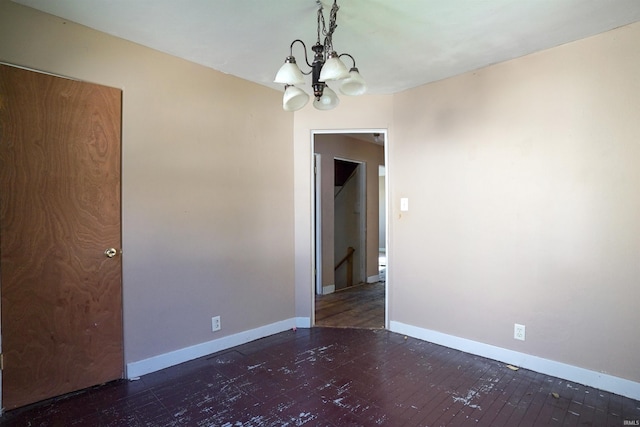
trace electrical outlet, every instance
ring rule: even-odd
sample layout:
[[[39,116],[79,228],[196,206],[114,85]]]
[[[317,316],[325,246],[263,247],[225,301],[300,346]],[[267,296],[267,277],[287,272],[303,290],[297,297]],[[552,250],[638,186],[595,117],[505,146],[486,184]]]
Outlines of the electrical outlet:
[[[221,329],[221,320],[220,316],[214,316],[216,317],[212,317],[211,322],[212,320],[212,330],[213,332],[218,331]]]
[[[514,325],[514,339],[524,341],[525,339],[525,325],[515,324]]]

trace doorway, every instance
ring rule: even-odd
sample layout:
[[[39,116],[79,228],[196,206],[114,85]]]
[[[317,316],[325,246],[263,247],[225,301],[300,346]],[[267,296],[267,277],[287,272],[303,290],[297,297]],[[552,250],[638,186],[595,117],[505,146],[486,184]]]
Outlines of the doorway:
[[[0,64],[0,192],[3,196],[0,212],[0,278],[2,345],[4,364],[2,375],[2,407],[12,409],[123,377],[124,367],[122,313],[121,214],[120,202],[121,90]]]
[[[334,223],[333,227],[334,257],[334,291],[341,291],[367,282],[366,273],[367,240],[366,229],[366,162],[338,158],[334,158],[333,207],[333,213]]]
[[[382,181],[385,189],[380,193],[379,165],[384,165],[386,157],[385,130],[354,130],[350,131],[314,131],[312,139],[312,150],[314,161],[313,185],[314,193],[313,225],[315,254],[314,259],[313,326],[324,326],[378,328],[387,328],[387,284],[379,269],[379,250],[386,245],[386,182]],[[380,233],[380,226],[385,227],[385,233]],[[380,235],[385,239],[385,243],[380,243]],[[382,202],[378,201],[381,195],[385,198]],[[381,205],[385,211],[381,214]]]

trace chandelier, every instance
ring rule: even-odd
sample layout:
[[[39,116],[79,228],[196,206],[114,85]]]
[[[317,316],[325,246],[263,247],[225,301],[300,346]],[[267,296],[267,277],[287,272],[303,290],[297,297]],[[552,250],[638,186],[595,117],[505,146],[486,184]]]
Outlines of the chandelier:
[[[366,85],[356,66],[355,59],[348,53],[337,54],[333,46],[332,36],[337,26],[336,21],[338,9],[337,0],[334,1],[330,14],[329,29],[326,28],[321,0],[315,0],[318,5],[317,20],[317,42],[311,48],[314,53],[313,62],[309,63],[307,55],[307,48],[303,41],[299,39],[294,40],[290,46],[290,55],[286,57],[285,62],[277,73],[274,82],[286,85],[283,100],[283,110],[288,111],[295,111],[304,107],[309,99],[309,95],[298,86],[305,84],[303,75],[311,75],[313,92],[315,99],[313,103],[314,107],[320,110],[329,110],[334,108],[340,103],[336,93],[328,86],[327,82],[335,83],[340,85],[339,89],[342,94],[353,96],[363,94],[366,90]],[[293,45],[298,42],[304,47],[305,61],[310,70],[303,73],[296,63],[293,53]],[[349,70],[340,58],[344,56],[349,57],[354,64]]]

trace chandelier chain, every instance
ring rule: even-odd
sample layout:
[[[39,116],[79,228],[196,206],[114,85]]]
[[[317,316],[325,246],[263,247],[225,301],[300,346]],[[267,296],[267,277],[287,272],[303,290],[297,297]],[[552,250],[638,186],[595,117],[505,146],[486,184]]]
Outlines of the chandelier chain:
[[[324,36],[324,54],[325,56],[333,50],[332,36],[337,27],[337,15],[339,8],[336,0],[334,0],[329,17],[329,29],[326,28],[326,23],[323,12],[323,6],[320,0],[315,0],[318,5],[317,20],[318,21],[317,28],[317,43],[320,44],[321,37]]]
[[[324,16],[323,11],[323,6],[320,0],[317,0],[316,2],[318,6],[317,17],[317,43],[320,44],[321,36],[322,35],[326,35],[326,28]]]
[[[337,27],[337,14],[339,7],[336,0],[334,0],[334,3],[331,9],[330,14],[330,19],[329,30],[326,35],[325,42],[325,50],[326,54],[334,50],[333,47],[332,36]]]

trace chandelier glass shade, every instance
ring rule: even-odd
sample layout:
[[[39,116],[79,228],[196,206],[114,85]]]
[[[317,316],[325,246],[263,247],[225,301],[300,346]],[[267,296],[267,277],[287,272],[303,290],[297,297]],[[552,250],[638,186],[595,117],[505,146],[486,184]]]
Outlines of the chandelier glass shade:
[[[349,72],[349,77],[342,81],[341,85],[340,90],[343,94],[351,96],[355,96],[364,94],[366,90],[366,85],[364,81],[357,68],[353,67]]]
[[[283,84],[288,85],[300,85],[304,84],[304,77],[300,69],[297,65],[293,56],[290,56],[285,59],[285,63],[280,69],[275,77],[274,82]]]
[[[321,81],[341,80],[346,78],[349,76],[349,72],[344,63],[340,59],[337,53],[334,51],[329,54],[326,61],[322,67],[321,72],[319,77]]]
[[[326,27],[323,12],[323,7],[320,0],[316,0],[318,7],[317,29],[318,37],[317,42],[310,48],[314,51],[313,61],[309,63],[307,53],[307,48],[303,41],[296,39],[290,44],[290,54],[286,57],[285,62],[277,72],[274,82],[285,85],[285,90],[283,98],[283,110],[288,111],[295,111],[304,107],[310,98],[300,87],[305,83],[304,75],[311,75],[311,83],[315,99],[313,103],[314,107],[320,110],[329,110],[335,108],[339,103],[339,99],[336,93],[328,87],[326,82],[333,82],[340,87],[340,92],[352,96],[360,95],[366,92],[366,85],[356,66],[354,57],[347,53],[339,54],[334,50],[332,39],[333,33],[337,27],[336,21],[338,8],[337,0],[334,0],[330,15],[329,31]],[[301,43],[304,49],[305,61],[310,69],[308,72],[304,72],[299,68],[293,55],[293,46],[297,43]],[[353,61],[353,66],[349,70],[342,60],[343,56],[349,57]],[[325,37],[321,44],[321,36]]]
[[[309,95],[298,87],[291,85],[286,85],[286,87],[283,98],[283,109],[286,111],[295,111],[305,106],[309,99]]]
[[[323,110],[329,110],[335,108],[339,103],[339,99],[336,93],[325,84],[321,97],[314,100],[313,105],[316,109]]]

